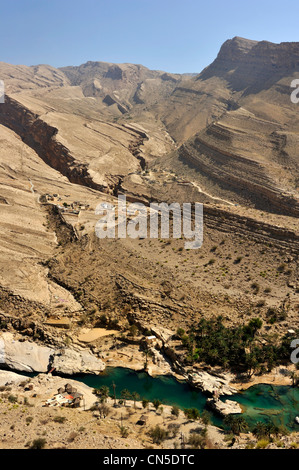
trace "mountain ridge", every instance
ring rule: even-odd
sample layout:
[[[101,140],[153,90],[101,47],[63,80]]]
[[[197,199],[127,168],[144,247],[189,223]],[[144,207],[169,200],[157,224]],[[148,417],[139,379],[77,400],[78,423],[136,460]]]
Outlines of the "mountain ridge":
[[[290,100],[290,84],[297,72],[297,44],[270,45],[237,37],[225,42],[215,60],[199,74],[193,76],[154,71],[140,65],[93,62],[58,69],[45,65],[27,67],[0,63],[0,77],[5,81],[7,97],[0,109],[0,201],[4,225],[0,231],[0,308],[17,317],[25,313],[37,320],[46,338],[52,337],[46,321],[49,316],[69,316],[79,330],[81,322],[93,328],[103,315],[118,321],[122,329],[128,321],[142,321],[175,329],[220,312],[229,326],[242,323],[245,315],[262,317],[273,333],[282,334],[286,327],[293,328],[297,320],[298,266],[299,123],[298,108]],[[98,219],[94,210],[100,201],[117,205],[118,194],[125,194],[128,201],[142,202],[147,206],[153,201],[172,203],[203,202],[205,209],[204,245],[199,253],[182,252],[183,240],[97,240],[94,231]],[[286,324],[267,324],[268,308],[281,309],[286,303],[290,306]],[[136,294],[134,284],[150,293],[145,298]],[[131,279],[132,283],[119,281],[120,276]],[[283,55],[280,67],[272,66]]]

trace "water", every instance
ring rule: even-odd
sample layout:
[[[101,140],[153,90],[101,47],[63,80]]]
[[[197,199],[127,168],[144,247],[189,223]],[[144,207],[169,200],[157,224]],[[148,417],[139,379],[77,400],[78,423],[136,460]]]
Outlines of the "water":
[[[107,368],[105,372],[99,376],[91,375],[84,376],[83,374],[74,378],[83,382],[87,385],[93,388],[99,388],[104,385],[109,387],[111,395],[113,394],[112,381],[116,386],[116,394],[117,398],[121,398],[121,391],[126,388],[131,392],[137,392],[142,400],[144,398],[151,401],[158,399],[163,403],[169,405],[176,405],[182,408],[197,408],[201,410],[205,408],[206,396],[202,393],[191,388],[187,382],[180,382],[171,376],[161,376],[154,378],[143,372],[137,372],[124,368]]]
[[[187,382],[177,380],[171,376],[159,376],[154,378],[143,372],[136,372],[126,368],[108,368],[100,375],[79,375],[70,377],[78,380],[93,388],[99,388],[104,385],[109,386],[111,396],[113,392],[112,382],[116,384],[116,397],[120,398],[122,389],[127,389],[131,392],[136,392],[140,395],[141,399],[145,398],[151,401],[157,399],[166,405],[176,405],[180,408],[196,408],[200,411],[206,410],[206,395],[190,386]],[[271,421],[278,425],[284,424],[290,431],[299,431],[299,426],[295,421],[295,417],[299,415],[299,388],[294,388],[290,386],[276,386],[264,384],[260,384],[251,387],[244,391],[229,397],[221,397],[221,400],[230,399],[238,402],[244,410],[243,416],[251,429],[257,421],[266,422]],[[215,426],[224,427],[222,418],[213,412],[210,419]],[[38,374],[26,373],[21,374],[30,377]]]
[[[136,392],[140,395],[141,399],[145,398],[150,400],[159,399],[163,404],[170,405],[176,405],[182,409],[187,408],[196,408],[200,411],[206,410],[206,395],[199,391],[192,388],[187,382],[181,382],[170,376],[161,376],[153,378],[143,372],[135,372],[129,369],[123,368],[108,368],[105,372],[99,376],[93,375],[81,375],[74,378],[83,382],[93,388],[99,388],[104,385],[108,386],[112,395],[113,391],[112,383],[114,382],[116,386],[116,395],[119,399],[122,390],[127,389],[131,392]],[[271,421],[277,424],[283,424],[290,430],[295,431],[299,431],[299,425],[295,423],[295,417],[299,415],[299,388],[293,388],[289,386],[274,386],[261,384],[253,386],[246,390],[230,397],[222,397],[221,400],[230,399],[236,401],[243,407],[244,411],[243,415],[251,428],[257,421],[267,422]],[[212,424],[223,427],[222,419],[217,415],[212,413]]]
[[[258,421],[267,422],[271,421],[278,425],[285,425],[290,431],[299,431],[299,426],[295,421],[295,417],[299,415],[299,387],[295,388],[288,386],[276,386],[264,384],[260,384],[251,387],[245,391],[233,396],[233,399],[239,403],[245,410],[244,416],[251,427]]]

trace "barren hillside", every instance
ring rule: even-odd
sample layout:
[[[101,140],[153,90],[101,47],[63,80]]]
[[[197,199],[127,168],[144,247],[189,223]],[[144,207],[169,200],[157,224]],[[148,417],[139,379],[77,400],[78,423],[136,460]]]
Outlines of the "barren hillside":
[[[0,305],[3,315],[13,324],[14,318],[32,317],[41,331],[56,335],[56,328],[45,325],[47,318],[69,316],[75,325],[96,326],[104,315],[125,331],[129,322],[163,326],[174,331],[180,326],[190,328],[202,318],[222,314],[226,325],[231,326],[257,316],[263,319],[263,333],[280,337],[290,328],[295,328],[298,320],[298,251],[299,241],[298,220],[299,210],[298,187],[298,108],[290,100],[290,82],[299,72],[299,43],[276,44],[234,38],[223,45],[215,61],[197,76],[175,75],[160,71],[152,71],[140,65],[88,62],[78,67],[16,66],[0,63],[0,78],[6,82],[6,102],[0,106],[0,203],[2,218],[0,234]],[[95,236],[96,207],[99,202],[115,202],[119,193],[125,193],[130,201],[153,202],[204,202],[204,243],[200,250],[185,251],[183,240],[138,239],[100,240]],[[270,308],[285,312],[282,322],[269,322]],[[21,322],[20,329],[27,335],[29,330]]]

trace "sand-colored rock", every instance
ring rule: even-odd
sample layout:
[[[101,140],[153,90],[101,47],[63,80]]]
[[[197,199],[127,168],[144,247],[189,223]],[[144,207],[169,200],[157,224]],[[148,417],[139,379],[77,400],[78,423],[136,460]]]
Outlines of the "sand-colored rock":
[[[28,377],[17,373],[5,370],[0,370],[0,386],[4,386],[12,384],[17,384],[28,380]]]
[[[4,333],[0,338],[0,363],[5,364],[5,366],[13,370],[31,372],[47,372],[49,364],[49,357],[53,354],[54,350],[48,347],[38,345],[32,342],[24,341],[22,342],[14,339],[14,336],[10,333]]]
[[[213,395],[215,392],[219,395],[231,395],[237,392],[230,384],[231,378],[229,374],[226,377],[224,374],[220,377],[221,376],[216,376],[204,371],[194,371],[187,376],[191,384],[204,392]]]
[[[0,338],[0,363],[13,370],[31,372],[47,372],[51,369],[56,369],[56,372],[69,375],[80,373],[87,373],[96,374],[105,370],[105,364],[99,359],[88,351],[77,351],[69,349],[55,349],[40,345],[33,342],[16,340],[12,333],[4,333]]]
[[[208,398],[207,401],[207,405],[209,406],[223,416],[226,416],[230,414],[238,414],[242,413],[242,409],[240,405],[235,401],[229,400],[222,401],[218,399],[216,400],[213,398]]]
[[[65,317],[66,318],[56,319],[50,319],[45,322],[45,325],[53,326],[56,327],[65,328],[67,329],[71,327],[71,321],[69,318]]]
[[[105,369],[105,365],[103,361],[94,356],[88,351],[76,351],[68,349],[63,349],[55,352],[51,361],[51,367],[55,368],[56,372],[68,375],[70,375],[82,373],[97,374],[101,372]]]

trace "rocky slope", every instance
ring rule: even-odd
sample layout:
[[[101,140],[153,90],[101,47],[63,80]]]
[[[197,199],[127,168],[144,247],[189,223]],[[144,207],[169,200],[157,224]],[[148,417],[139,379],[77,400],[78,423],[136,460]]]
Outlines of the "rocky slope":
[[[298,69],[298,44],[274,44],[235,38],[224,44],[213,64],[196,76],[176,75],[150,70],[138,65],[89,62],[80,66],[57,69],[44,65],[28,67],[0,63],[0,78],[5,80],[7,94],[5,104],[0,105],[0,205],[2,213],[0,263],[0,288],[1,330],[19,330],[25,338],[36,339],[56,347],[82,334],[82,328],[109,327],[125,331],[133,324],[165,327],[175,331],[180,326],[188,329],[201,318],[221,314],[226,325],[232,326],[259,315],[263,320],[262,337],[280,338],[288,328],[296,328],[298,317],[298,138],[298,109],[290,100],[290,84]],[[129,201],[142,201],[148,206],[151,202],[204,202],[204,242],[201,250],[185,251],[183,239],[141,239],[99,240],[94,233],[98,217],[94,211],[100,202],[116,204],[118,193],[125,193]],[[70,332],[58,330],[48,320],[70,319]],[[285,313],[283,321],[270,323],[268,311],[272,308]]]

